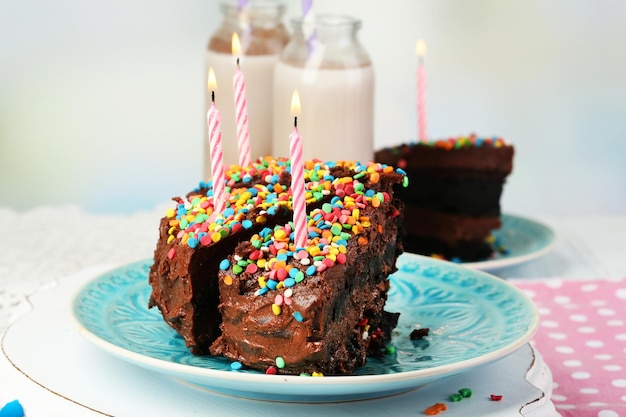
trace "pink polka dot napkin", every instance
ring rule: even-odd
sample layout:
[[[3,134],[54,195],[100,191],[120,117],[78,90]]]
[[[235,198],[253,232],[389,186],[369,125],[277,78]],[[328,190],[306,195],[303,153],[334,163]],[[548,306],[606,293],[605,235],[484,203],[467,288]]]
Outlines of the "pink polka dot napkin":
[[[540,327],[533,342],[552,372],[554,383],[552,401],[563,416],[588,417],[626,417],[626,279],[617,280],[571,281],[566,280],[536,281],[532,282],[517,280],[511,282],[532,297],[538,308],[541,318]]]

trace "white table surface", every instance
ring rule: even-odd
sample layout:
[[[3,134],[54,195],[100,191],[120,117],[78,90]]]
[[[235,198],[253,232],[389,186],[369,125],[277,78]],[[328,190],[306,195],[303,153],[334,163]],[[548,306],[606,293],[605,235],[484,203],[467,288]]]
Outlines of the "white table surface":
[[[157,237],[158,222],[165,210],[166,204],[153,211],[124,215],[87,214],[75,206],[45,207],[20,212],[7,208],[0,208],[5,239],[0,244],[0,334],[17,318],[28,313],[31,308],[26,296],[40,292],[43,298],[47,292],[53,293],[55,288],[70,285],[66,281],[81,275],[86,270],[125,263],[151,257]],[[555,229],[559,242],[548,255],[528,263],[491,272],[504,278],[539,279],[564,278],[577,279],[617,278],[626,276],[626,217],[589,217],[535,218]],[[19,399],[28,409],[28,416],[51,415],[102,415],[88,410],[26,378],[5,361],[0,361],[0,407],[8,401]],[[554,415],[546,407],[539,411],[529,411],[527,415]],[[387,408],[387,415],[402,415],[393,412],[393,408]],[[389,400],[374,400],[369,402],[373,407],[377,402]],[[41,354],[45,356],[45,343],[42,343]],[[85,349],[95,349],[85,343]],[[422,411],[415,408],[415,415]]]

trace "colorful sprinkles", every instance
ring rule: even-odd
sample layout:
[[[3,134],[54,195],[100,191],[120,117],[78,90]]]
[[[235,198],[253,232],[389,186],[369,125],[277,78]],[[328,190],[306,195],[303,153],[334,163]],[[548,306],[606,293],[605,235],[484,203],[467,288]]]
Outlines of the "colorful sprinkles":
[[[244,168],[233,166],[226,172],[226,190],[228,194],[227,208],[221,213],[214,212],[211,181],[200,183],[199,187],[186,198],[175,198],[176,207],[167,210],[166,215],[169,220],[168,243],[178,242],[191,248],[211,245],[235,233],[266,223],[268,216],[273,216],[283,209],[292,210],[292,195],[288,186],[290,179],[290,161],[286,159],[263,158]],[[367,219],[359,219],[358,210],[369,204],[377,206],[388,200],[389,196],[372,188],[366,189],[366,183],[378,185],[381,173],[394,171],[394,167],[375,163],[362,164],[350,161],[324,162],[313,160],[305,163],[306,201],[311,204],[325,200],[331,193],[336,196],[329,202],[324,203],[309,219],[309,238],[340,239],[359,232],[359,227],[369,227]],[[259,249],[271,239],[276,243],[275,250],[290,249],[289,242],[293,242],[292,231],[292,222],[255,235],[253,244]],[[342,169],[354,175],[336,178],[332,173],[333,169]],[[329,215],[337,215],[336,219],[326,228]],[[400,169],[395,169],[399,174],[404,175],[404,183],[408,185],[406,173]],[[175,255],[175,249],[168,254],[172,259]],[[228,269],[224,263],[219,269]],[[339,255],[339,262],[345,259]]]
[[[407,144],[395,145],[385,149],[395,155],[402,155],[410,152],[411,148],[418,146],[437,148],[451,151],[457,149],[461,149],[473,147],[489,146],[490,147],[499,148],[507,146],[506,142],[500,137],[495,136],[489,137],[480,137],[474,134],[468,136],[450,137],[446,139],[433,140],[429,141],[413,141]],[[399,168],[406,168],[409,162],[401,156],[396,163]]]
[[[227,208],[221,213],[213,212],[212,186],[211,182],[203,183],[187,198],[176,198],[176,207],[167,211],[166,215],[169,220],[168,243],[178,243],[192,248],[211,245],[233,234],[254,228],[259,231],[249,238],[252,249],[245,259],[237,256],[219,261],[219,269],[227,272],[222,279],[225,285],[231,285],[235,277],[244,273],[251,275],[259,272],[257,296],[279,289],[290,290],[305,279],[334,266],[346,263],[347,243],[355,236],[359,245],[368,245],[368,240],[363,231],[371,227],[370,219],[361,212],[369,206],[376,207],[390,202],[391,196],[377,189],[383,174],[395,172],[403,176],[403,185],[409,185],[404,170],[377,163],[362,164],[350,161],[326,162],[316,160],[305,162],[305,184],[307,204],[320,204],[308,214],[307,232],[308,238],[306,247],[295,247],[293,222],[263,228],[269,216],[277,215],[281,210],[287,210],[287,216],[292,208],[292,196],[289,186],[290,160],[265,158],[257,161],[244,169],[234,166],[226,173]],[[276,315],[281,315],[284,305],[291,305],[292,290],[274,298],[271,311]],[[167,253],[170,259],[176,256],[176,245]],[[297,312],[292,316],[298,321],[304,321],[302,314]]]
[[[390,203],[390,196],[385,192],[379,192],[372,188],[368,188],[367,184],[377,184],[380,180],[380,172],[392,172],[393,168],[378,164],[371,164],[366,167],[357,165],[350,167],[357,173],[351,176],[335,178],[325,173],[322,188],[333,192],[334,196],[309,213],[307,227],[308,240],[306,247],[302,248],[294,246],[292,223],[264,228],[250,238],[250,244],[254,248],[245,259],[233,258],[231,272],[236,275],[246,272],[252,274],[260,270],[264,273],[258,280],[260,285],[255,295],[262,295],[285,287],[287,291],[282,297],[276,296],[272,309],[274,315],[280,315],[283,303],[289,305],[293,287],[305,279],[336,265],[346,264],[347,242],[356,236],[359,245],[366,245],[369,241],[362,233],[371,226],[370,218],[360,213],[369,206],[379,207],[382,203]],[[293,316],[298,322],[303,320],[302,315],[298,313]],[[312,188],[321,187],[317,182],[310,182]]]
[[[464,148],[484,146],[491,146],[497,148],[506,146],[506,142],[502,138],[497,136],[487,137],[480,137],[475,134],[467,136],[450,137],[445,139],[441,139],[428,141],[413,141],[407,144],[399,145],[387,148],[393,153],[396,154],[402,153],[403,149],[407,147],[421,146],[425,146],[450,150]],[[399,164],[401,168],[407,167],[400,164]]]
[[[471,389],[469,388],[462,388],[458,390],[458,393],[454,393],[449,396],[449,401],[453,402],[457,402],[461,401],[465,398],[469,398],[471,397],[473,393]]]
[[[472,390],[469,388],[462,388],[458,390],[458,393],[451,394],[447,399],[451,402],[459,402],[466,398],[470,398],[472,395]],[[443,411],[447,411],[447,406],[443,403],[437,403],[424,410],[424,415],[438,415]],[[495,395],[492,394],[490,398],[494,401],[498,401],[500,400],[494,399]]]

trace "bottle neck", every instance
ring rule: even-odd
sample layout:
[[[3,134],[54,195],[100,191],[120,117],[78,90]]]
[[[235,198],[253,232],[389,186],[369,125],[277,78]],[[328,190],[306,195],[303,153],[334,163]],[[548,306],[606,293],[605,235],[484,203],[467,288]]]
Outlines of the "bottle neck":
[[[292,19],[291,23],[294,31],[294,36],[306,41],[312,37],[316,37],[319,42],[323,44],[339,44],[350,45],[354,43],[358,43],[357,33],[361,26],[361,21],[345,15],[337,15],[324,14],[318,15],[311,19],[304,20],[301,17]]]
[[[221,4],[220,9],[224,18],[224,23],[232,27],[236,27],[243,31],[250,28],[261,29],[272,29],[282,24],[282,18],[285,12],[285,6],[281,2],[269,0],[259,0],[255,1],[251,1],[246,8],[240,9],[237,3],[227,2]]]
[[[236,32],[240,38],[243,55],[278,55],[282,50],[289,40],[289,35],[282,21],[285,10],[284,4],[278,0],[251,0],[246,8],[240,9],[236,1],[225,2],[220,5],[220,9],[223,15],[222,23],[212,36],[209,42],[208,49],[215,52],[230,54],[232,49],[232,35]]]
[[[305,65],[310,66],[311,62],[316,62],[316,65],[322,68],[342,68],[361,67],[371,65],[371,61],[366,51],[359,41],[358,32],[361,26],[361,21],[348,16],[324,14],[311,19],[296,18],[291,21],[293,31],[292,40],[287,46],[281,56],[281,61],[297,66]]]

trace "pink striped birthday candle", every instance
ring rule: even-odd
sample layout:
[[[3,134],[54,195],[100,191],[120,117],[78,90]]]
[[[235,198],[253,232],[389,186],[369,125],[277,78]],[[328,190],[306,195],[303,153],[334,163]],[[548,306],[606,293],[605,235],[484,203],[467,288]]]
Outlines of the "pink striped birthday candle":
[[[214,212],[221,213],[225,208],[226,203],[225,198],[225,190],[223,156],[221,134],[221,118],[220,113],[215,104],[215,91],[217,87],[213,68],[211,67],[209,71],[208,80],[208,89],[211,91],[212,103],[207,113],[207,119],[209,139],[209,149],[211,162],[211,166],[213,190]]]
[[[297,127],[297,118],[300,113],[300,104],[299,95],[296,89],[292,97],[291,112],[294,117],[294,129],[290,136],[291,178],[292,201],[293,207],[293,220],[295,231],[294,243],[297,249],[305,247],[307,236],[306,197],[305,192],[304,169],[302,138]]]
[[[238,147],[239,165],[242,167],[248,166],[251,161],[251,154],[248,121],[248,117],[245,78],[240,66],[241,45],[237,33],[233,33],[232,40],[232,54],[237,57],[236,60],[237,67],[233,78],[234,98],[237,136],[238,140]]]

